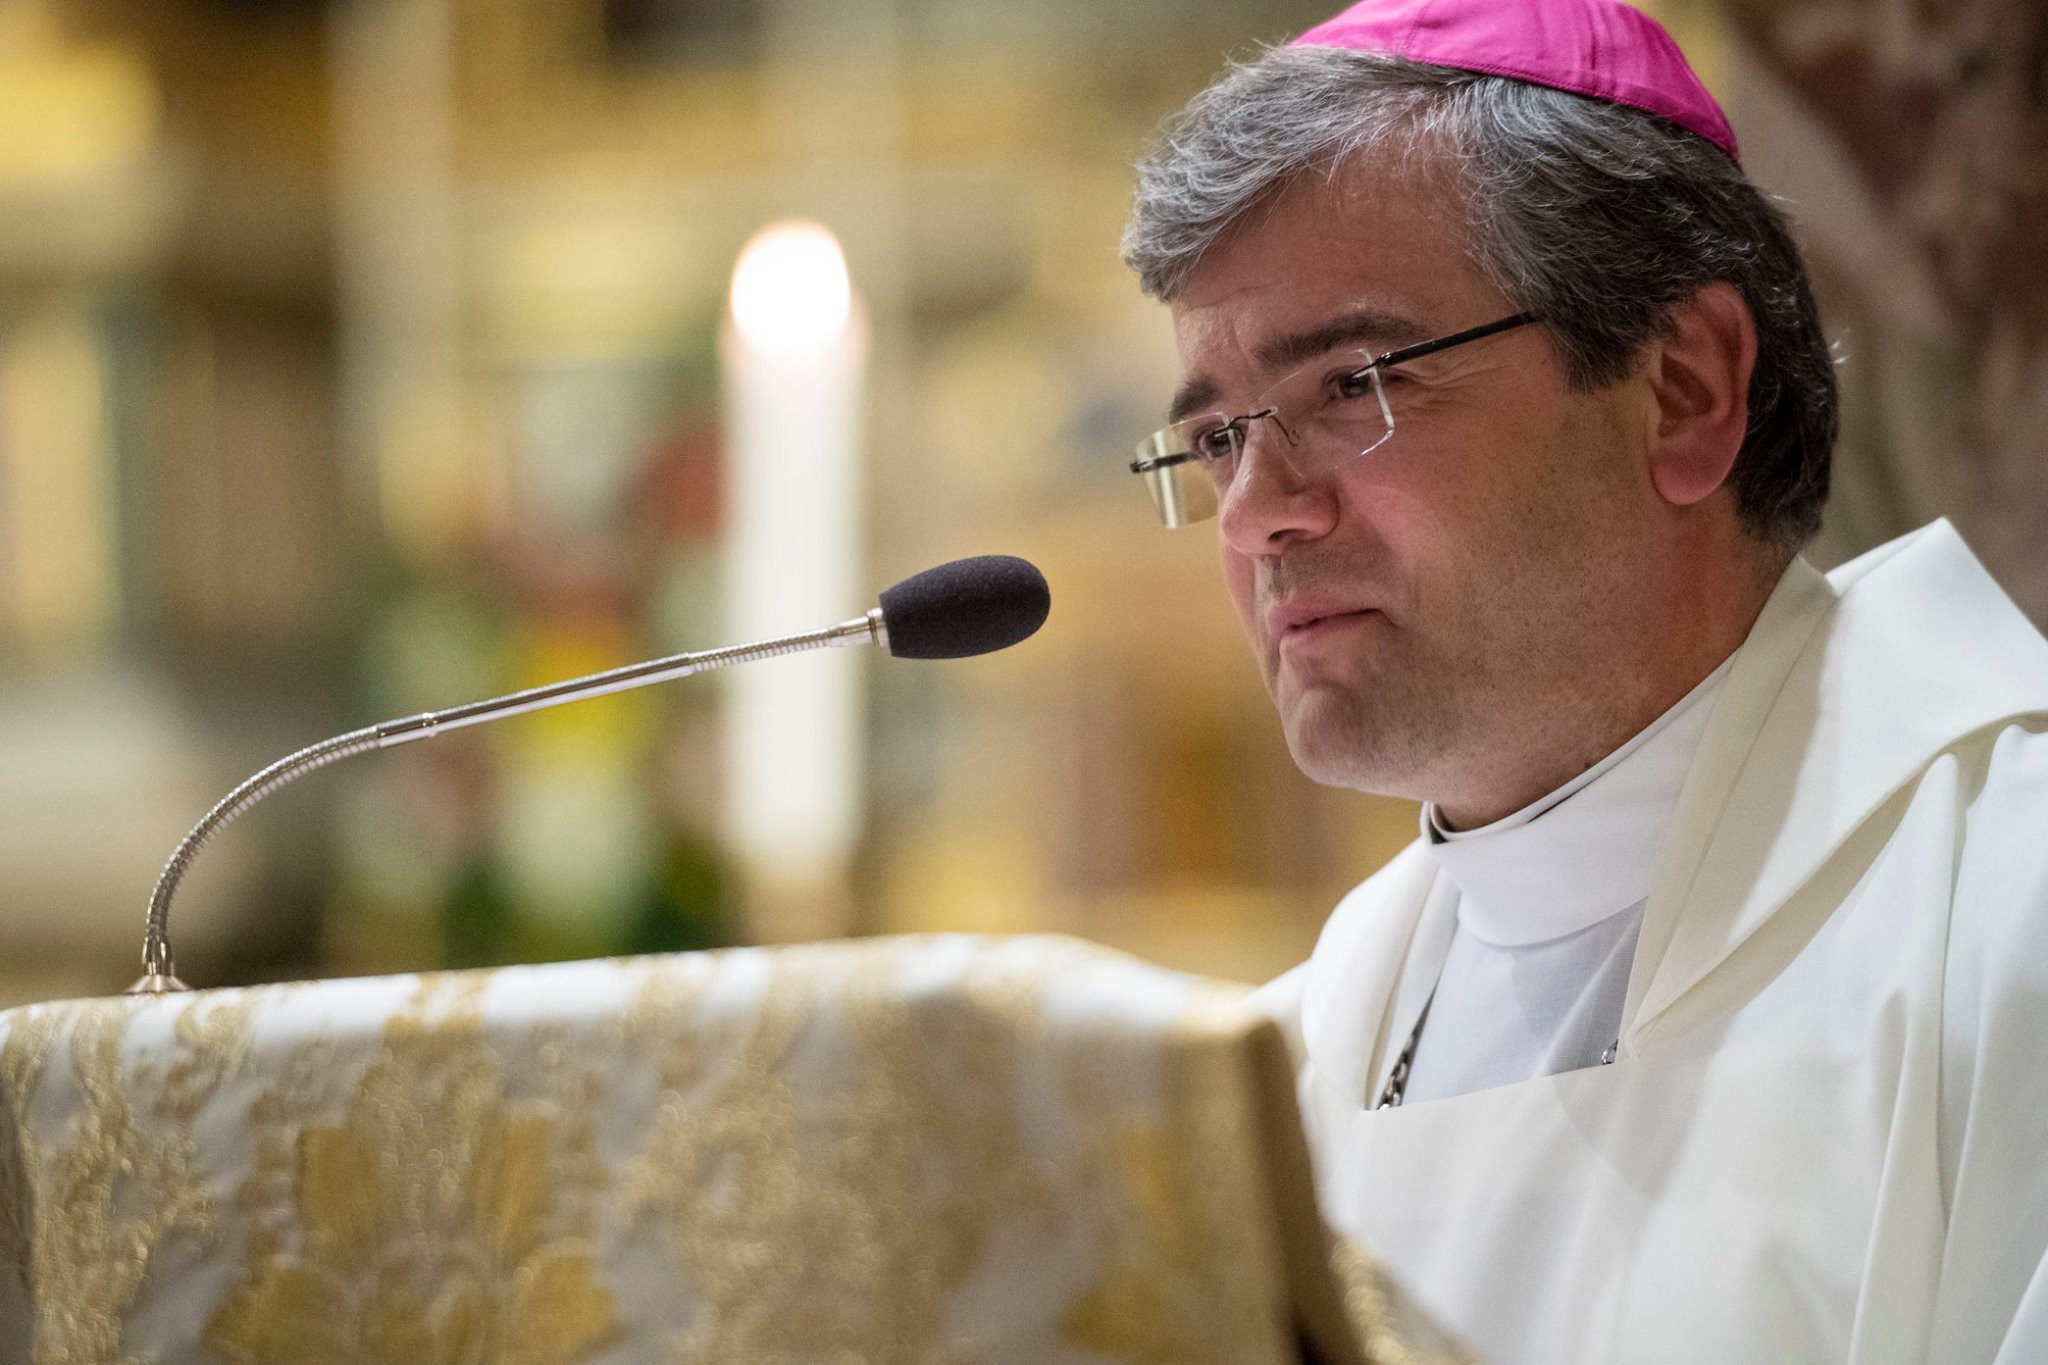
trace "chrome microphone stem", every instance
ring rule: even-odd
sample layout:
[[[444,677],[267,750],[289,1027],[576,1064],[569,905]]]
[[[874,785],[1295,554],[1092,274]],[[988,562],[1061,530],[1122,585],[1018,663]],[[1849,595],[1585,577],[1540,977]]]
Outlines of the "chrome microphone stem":
[[[427,738],[445,731],[678,678],[726,666],[823,648],[889,643],[880,608],[832,627],[752,644],[668,656],[478,702],[384,722],[323,741],[282,758],[241,783],[211,809],[176,846],[159,877],[149,903],[142,957],[145,973],[130,989],[131,994],[158,994],[189,989],[175,974],[168,929],[170,905],[177,887],[202,846],[221,829],[272,792],[311,771],[359,753]]]
[[[887,643],[879,608],[829,628],[759,643],[664,657],[554,684],[540,686],[500,697],[381,723],[374,728],[379,748],[425,739],[441,732],[570,702],[676,679],[720,667],[821,648]]]

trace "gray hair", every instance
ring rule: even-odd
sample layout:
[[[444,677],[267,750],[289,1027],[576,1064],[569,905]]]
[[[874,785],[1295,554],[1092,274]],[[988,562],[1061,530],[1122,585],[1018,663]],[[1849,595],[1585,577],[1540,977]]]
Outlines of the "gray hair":
[[[1358,153],[1399,157],[1440,176],[1464,208],[1466,245],[1474,264],[1518,308],[1540,313],[1570,383],[1582,392],[1618,381],[1630,371],[1648,342],[1669,332],[1669,308],[1711,281],[1732,283],[1755,318],[1759,350],[1748,393],[1748,429],[1729,481],[1746,530],[1788,556],[1817,534],[1837,428],[1838,392],[1832,353],[1822,330],[1805,269],[1784,217],[1725,154],[1704,139],[1643,111],[1519,81],[1350,50],[1283,46],[1235,68],[1189,103],[1138,166],[1138,189],[1122,252],[1149,294],[1171,303],[1203,255],[1240,216],[1304,174],[1329,173]]]

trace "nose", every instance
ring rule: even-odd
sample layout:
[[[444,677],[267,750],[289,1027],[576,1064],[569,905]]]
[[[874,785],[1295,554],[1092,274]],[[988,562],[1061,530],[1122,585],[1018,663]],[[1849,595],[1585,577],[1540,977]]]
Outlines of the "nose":
[[[1330,476],[1305,474],[1290,457],[1290,446],[1273,422],[1257,422],[1251,424],[1235,477],[1223,493],[1217,515],[1221,535],[1230,548],[1246,556],[1271,555],[1291,542],[1318,539],[1336,526],[1338,497]]]

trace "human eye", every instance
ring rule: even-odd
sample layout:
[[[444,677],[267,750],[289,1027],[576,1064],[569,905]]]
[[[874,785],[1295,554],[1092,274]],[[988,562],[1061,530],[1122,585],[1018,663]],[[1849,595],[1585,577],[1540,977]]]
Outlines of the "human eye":
[[[1392,418],[1382,385],[1383,377],[1376,361],[1335,371],[1324,382],[1325,397],[1305,427],[1319,439],[1330,439],[1355,449],[1364,449],[1375,445],[1391,427]]]
[[[1206,465],[1214,465],[1234,460],[1243,446],[1243,433],[1235,422],[1223,422],[1198,427],[1189,431],[1187,443],[1190,452]]]
[[[1338,373],[1332,380],[1332,393],[1334,398],[1341,401],[1349,401],[1372,398],[1374,387],[1375,366],[1368,365]]]

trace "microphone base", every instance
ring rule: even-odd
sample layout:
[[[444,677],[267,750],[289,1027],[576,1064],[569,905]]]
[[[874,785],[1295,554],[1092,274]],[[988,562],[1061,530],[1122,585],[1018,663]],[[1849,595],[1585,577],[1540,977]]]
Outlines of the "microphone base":
[[[127,989],[126,993],[132,995],[160,995],[170,993],[189,992],[192,988],[173,975],[152,972],[145,975]]]

